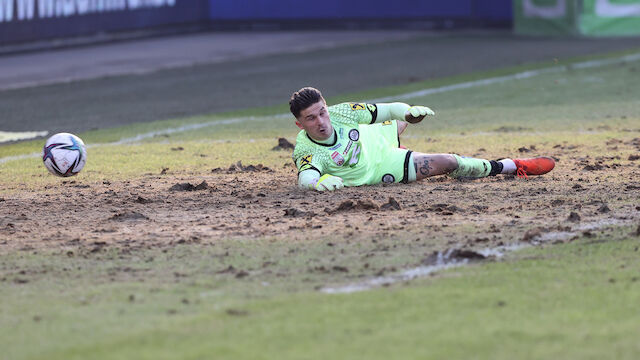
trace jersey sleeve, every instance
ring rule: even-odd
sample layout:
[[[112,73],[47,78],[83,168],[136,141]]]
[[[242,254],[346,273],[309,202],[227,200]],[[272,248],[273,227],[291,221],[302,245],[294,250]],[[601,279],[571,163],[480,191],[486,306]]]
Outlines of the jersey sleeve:
[[[378,115],[377,104],[357,103],[342,103],[330,107],[329,109],[330,113],[334,112],[340,115],[339,118],[346,119],[354,124],[372,124],[376,122]]]
[[[296,144],[292,156],[292,158],[299,173],[306,170],[315,170],[322,175],[324,170],[321,157],[314,145],[308,139],[305,132],[301,130],[296,139]]]
[[[314,161],[314,154],[310,153],[306,155],[301,155],[294,159],[294,161],[299,173],[306,170],[316,170],[321,176],[323,173],[323,168],[319,161]]]

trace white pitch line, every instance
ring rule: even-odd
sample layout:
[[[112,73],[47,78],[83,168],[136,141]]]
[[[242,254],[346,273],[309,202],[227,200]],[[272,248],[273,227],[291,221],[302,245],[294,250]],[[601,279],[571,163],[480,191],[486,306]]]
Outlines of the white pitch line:
[[[574,69],[583,69],[592,68],[637,61],[640,60],[640,53],[637,53],[615,58],[589,61],[522,72],[510,75],[496,77],[438,87],[402,94],[374,99],[363,100],[363,102],[374,103],[409,99],[434,94],[485,86],[516,80],[527,79],[544,74],[561,72],[565,72]],[[118,141],[110,143],[92,145],[97,146],[128,144],[157,136],[165,135],[192,130],[200,129],[211,126],[231,124],[246,121],[263,121],[270,118],[279,117],[288,117],[292,115],[288,114],[277,114],[270,116],[235,118],[231,119],[213,121],[145,133],[129,138],[124,138]],[[40,153],[11,156],[0,158],[0,164],[12,161],[38,157]]]
[[[428,95],[452,91],[496,84],[514,80],[526,79],[545,74],[552,73],[565,72],[574,69],[585,69],[636,61],[640,60],[640,53],[633,54],[611,59],[595,60],[572,64],[552,67],[535,70],[526,71],[510,75],[496,77],[466,82],[435,88],[425,89],[413,92],[397,95],[368,100],[364,102],[380,102],[409,99]]]
[[[104,146],[111,146],[135,143],[153,137],[201,129],[207,127],[217,125],[223,125],[237,123],[247,121],[260,121],[279,116],[281,115],[274,115],[276,116],[262,117],[251,117],[235,118],[223,120],[219,120],[202,123],[186,125],[181,127],[171,128],[140,134],[133,137],[123,138],[115,142],[107,143],[87,144],[85,148],[94,148]],[[41,152],[21,155],[11,156],[0,158],[0,165],[7,162],[34,158],[42,156]]]

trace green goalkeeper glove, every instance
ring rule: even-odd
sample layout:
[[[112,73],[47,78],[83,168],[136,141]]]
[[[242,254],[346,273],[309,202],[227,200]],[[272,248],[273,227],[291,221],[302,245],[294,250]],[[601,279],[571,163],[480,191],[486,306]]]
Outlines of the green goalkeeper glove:
[[[435,112],[429,108],[425,106],[413,106],[406,110],[405,115],[405,121],[413,124],[418,123],[424,119],[424,117],[428,115],[433,116],[435,115]]]
[[[317,191],[323,191],[327,190],[330,191],[336,190],[344,187],[342,178],[328,174],[324,174],[326,175],[321,176],[314,187]]]

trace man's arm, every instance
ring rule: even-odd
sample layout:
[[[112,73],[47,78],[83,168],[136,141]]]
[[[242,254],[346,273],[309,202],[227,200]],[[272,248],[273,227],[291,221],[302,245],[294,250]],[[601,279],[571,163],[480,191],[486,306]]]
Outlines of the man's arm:
[[[331,191],[339,189],[344,187],[342,180],[340,177],[333,176],[329,174],[321,175],[317,170],[313,169],[302,170],[298,175],[298,186],[305,189],[312,189],[320,191],[324,191],[327,190]]]
[[[383,122],[389,120],[404,120],[410,123],[419,123],[425,116],[430,115],[432,116],[436,114],[430,108],[423,106],[411,106],[407,104],[399,102],[395,102],[393,103],[386,103],[376,104],[377,108],[377,117],[376,122]]]

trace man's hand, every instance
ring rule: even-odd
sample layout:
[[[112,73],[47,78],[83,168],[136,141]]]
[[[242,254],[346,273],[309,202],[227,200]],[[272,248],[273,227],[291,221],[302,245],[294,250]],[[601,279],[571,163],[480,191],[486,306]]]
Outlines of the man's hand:
[[[424,119],[424,117],[428,115],[433,116],[435,115],[435,112],[429,108],[425,106],[413,106],[406,110],[405,115],[405,121],[413,124],[418,123]]]
[[[326,175],[321,176],[314,187],[317,191],[323,191],[327,190],[330,191],[336,190],[344,187],[342,178],[328,174],[324,174]]]

